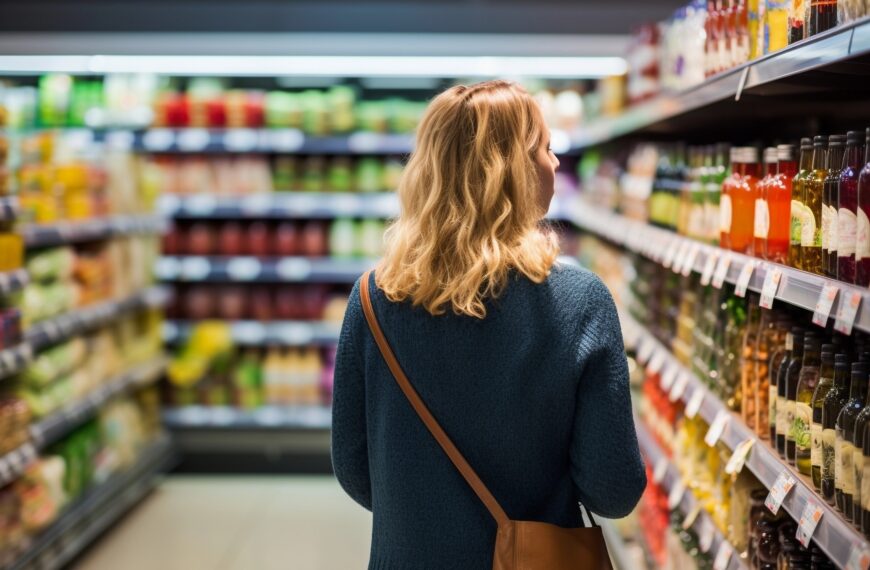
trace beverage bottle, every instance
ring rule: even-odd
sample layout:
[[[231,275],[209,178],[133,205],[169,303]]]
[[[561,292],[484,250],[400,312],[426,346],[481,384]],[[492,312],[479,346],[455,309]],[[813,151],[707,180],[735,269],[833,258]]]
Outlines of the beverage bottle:
[[[813,333],[801,331],[793,333],[793,345],[792,358],[789,363],[786,376],[786,398],[785,402],[786,432],[785,438],[786,446],[786,459],[791,465],[796,465],[795,419],[797,412],[797,392],[801,369],[803,364],[804,346],[808,336],[812,337]]]
[[[708,233],[707,240],[711,243],[720,245],[721,231],[721,196],[722,184],[727,175],[726,159],[729,154],[729,148],[727,144],[721,143],[709,149],[709,168],[705,190],[705,216]]]
[[[825,397],[822,406],[822,482],[821,486],[823,498],[831,505],[836,505],[836,474],[837,468],[836,459],[836,419],[848,399],[851,383],[851,378],[849,357],[845,354],[839,352],[835,357],[834,384]]]
[[[731,190],[731,196],[733,208],[731,233],[732,249],[737,252],[753,256],[756,202],[758,195],[757,187],[758,181],[758,150],[753,147],[742,147],[741,152],[741,176],[733,178],[736,183]]]
[[[741,153],[739,147],[732,147],[729,152],[730,156],[730,173],[722,182],[719,208],[720,216],[720,247],[729,249],[733,249],[732,236],[732,231],[734,215],[734,209],[732,193],[734,188],[737,184],[736,179],[742,174],[742,165],[740,162]]]
[[[810,0],[809,12],[809,16],[806,23],[807,33],[807,37],[823,32],[836,26],[838,22],[838,0]],[[840,0],[840,3],[847,4],[849,0]]]
[[[748,318],[744,333],[741,355],[741,398],[740,411],[744,421],[750,430],[757,432],[761,429],[758,420],[756,394],[757,396],[756,372],[758,356],[758,341],[766,324],[767,310],[764,310],[764,316],[762,316],[762,310],[758,303],[758,296],[753,294],[748,296]]]
[[[770,221],[767,239],[765,243],[765,259],[778,263],[784,264],[788,262],[791,222],[792,189],[793,179],[797,170],[797,165],[794,145],[780,145],[776,148],[778,161],[776,174],[766,184],[764,188]]]
[[[689,217],[687,225],[687,234],[692,238],[703,242],[707,237],[707,231],[705,226],[706,186],[708,171],[706,164],[706,149],[702,147],[694,147],[692,163],[689,173],[689,188],[690,194]]]
[[[823,427],[822,420],[824,399],[834,385],[835,363],[835,344],[823,344],[821,352],[821,363],[818,382],[812,400],[812,420],[811,433],[812,449],[811,454],[812,480],[817,492],[821,492],[823,453]]]
[[[770,220],[769,193],[768,186],[776,175],[778,159],[777,149],[773,147],[765,148],[763,155],[764,161],[763,177],[757,183],[757,196],[755,204],[754,229],[754,239],[753,250],[755,255],[760,258],[767,259],[767,241],[769,236],[771,219]]]
[[[801,257],[803,270],[811,273],[822,274],[822,258],[821,254],[822,236],[821,230],[822,200],[824,181],[827,175],[826,165],[827,153],[827,136],[816,136],[813,141],[813,147],[811,169],[804,181],[802,191],[802,201],[805,208],[801,229]]]
[[[837,273],[837,278],[847,283],[855,283],[856,277],[856,254],[858,191],[858,177],[864,162],[863,132],[850,130],[847,134],[843,165],[838,184],[838,213],[837,222],[838,226]]]
[[[791,0],[788,19],[789,27],[789,44],[792,44],[805,38],[805,32],[806,0]]]
[[[775,330],[770,332],[770,336],[767,340],[770,357],[768,368],[769,375],[768,382],[768,411],[769,439],[772,447],[777,448],[777,416],[778,394],[778,376],[783,363],[788,361],[790,357],[790,345],[787,351],[786,339],[790,329],[790,319],[785,315],[778,314],[776,319]]]
[[[865,401],[864,407],[857,416],[854,431],[854,455],[853,466],[855,474],[855,492],[853,498],[853,521],[855,525],[866,533],[869,529],[866,523],[870,521],[870,512],[867,508],[870,503],[870,480],[864,481],[865,470],[868,466],[864,453],[864,448],[867,447],[868,427],[870,427],[870,393]]]
[[[870,128],[867,128],[865,136],[865,146],[864,165],[858,177],[858,183],[857,200],[858,204],[857,213],[856,255],[856,275],[855,284],[864,287],[870,285]]]
[[[796,392],[795,415],[793,421],[792,428],[796,451],[795,455],[797,468],[803,475],[812,475],[812,450],[813,398],[820,376],[821,354],[820,338],[807,336],[805,341],[804,354]]]
[[[823,182],[822,215],[822,255],[823,273],[830,278],[837,279],[838,235],[838,209],[839,177],[842,167],[846,139],[846,135],[831,135],[829,139],[826,167],[827,173]]]
[[[838,415],[835,426],[836,439],[835,456],[836,467],[835,482],[836,505],[843,513],[847,520],[852,520],[855,489],[854,469],[852,463],[855,457],[854,438],[854,430],[857,417],[863,408],[867,399],[868,377],[870,370],[870,363],[862,361],[852,364],[851,384],[849,398]]]
[[[812,164],[812,139],[801,138],[799,169],[793,179],[792,187],[789,262],[791,266],[803,270],[802,250],[801,245],[802,241],[803,221],[807,216],[808,210],[803,202],[805,181],[809,174]],[[812,216],[811,211],[808,216]]]
[[[803,330],[799,327],[793,327],[785,335],[784,354],[777,372],[776,381],[777,387],[775,435],[772,439],[776,444],[776,448],[779,454],[782,458],[786,458],[786,437],[790,427],[787,417],[787,378],[789,365],[794,357],[794,339],[796,334],[800,334]]]

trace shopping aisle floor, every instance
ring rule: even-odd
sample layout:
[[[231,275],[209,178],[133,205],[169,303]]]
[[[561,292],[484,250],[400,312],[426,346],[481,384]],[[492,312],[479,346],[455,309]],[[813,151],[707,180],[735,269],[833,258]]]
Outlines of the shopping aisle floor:
[[[371,527],[371,514],[348,499],[333,477],[235,477],[171,476],[112,531],[104,536],[75,566],[76,570],[206,570],[294,569],[299,570],[349,570],[365,568],[368,561]]]

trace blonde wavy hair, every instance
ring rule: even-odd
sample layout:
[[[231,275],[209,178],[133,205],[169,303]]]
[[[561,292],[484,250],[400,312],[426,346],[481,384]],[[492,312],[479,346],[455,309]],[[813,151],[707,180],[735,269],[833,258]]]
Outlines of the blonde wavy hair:
[[[542,224],[539,175],[535,155],[545,138],[546,126],[537,103],[521,86],[505,81],[489,81],[469,86],[459,85],[446,90],[432,101],[419,124],[415,148],[403,173],[398,189],[400,215],[387,231],[385,254],[377,269],[377,283],[391,301],[411,301],[434,315],[443,314],[448,307],[455,313],[483,319],[486,315],[485,300],[499,296],[506,286],[512,269],[538,284],[546,279],[559,252],[555,235]]]

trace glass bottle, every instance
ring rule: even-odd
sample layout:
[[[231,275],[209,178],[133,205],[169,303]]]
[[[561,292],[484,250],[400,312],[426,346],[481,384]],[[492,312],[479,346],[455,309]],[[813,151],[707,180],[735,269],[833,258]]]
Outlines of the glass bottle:
[[[842,511],[846,519],[851,521],[853,513],[853,498],[855,490],[854,470],[852,464],[854,457],[854,429],[857,416],[863,408],[867,395],[867,382],[870,369],[870,362],[860,361],[852,364],[851,383],[849,398],[838,415],[835,426],[836,438],[835,454],[836,470],[835,479],[837,507]]]
[[[813,421],[813,398],[820,375],[821,355],[820,351],[821,343],[819,338],[806,335],[804,346],[804,355],[797,385],[795,404],[795,413],[792,428],[796,449],[796,464],[800,473],[807,475],[812,475],[812,450],[813,446],[811,429]]]
[[[812,450],[811,454],[812,474],[812,480],[817,492],[821,492],[823,449],[822,445],[823,431],[822,417],[824,398],[834,385],[834,354],[835,346],[831,344],[823,344],[821,354],[821,364],[819,372],[819,379],[812,400],[812,423],[811,430]]]
[[[838,17],[838,4],[837,0],[810,0],[809,18],[806,23],[807,33],[807,37],[823,32],[836,26]]]
[[[846,139],[846,135],[833,135],[829,137],[827,159],[826,163],[827,173],[823,183],[822,226],[822,243],[823,271],[825,275],[833,279],[837,279],[838,235],[838,214],[839,176],[843,166],[843,157]]]
[[[732,192],[736,184],[736,180],[742,173],[742,164],[740,164],[740,151],[739,147],[734,147],[730,149],[730,172],[721,185],[720,203],[719,207],[720,217],[720,247],[729,249],[733,249],[732,236],[732,229],[734,222],[734,208]]]
[[[860,527],[865,537],[870,538],[870,421],[864,423],[862,443],[862,461],[863,471],[861,479],[861,506],[862,514]]]
[[[806,0],[791,0],[789,15],[789,44],[792,44],[805,38],[805,28]]]
[[[851,383],[850,363],[847,354],[837,353],[835,357],[834,385],[828,392],[824,399],[822,413],[823,432],[822,437],[823,456],[822,463],[822,496],[831,505],[836,505],[837,465],[836,442],[836,421],[840,411],[848,400]]]
[[[759,297],[753,294],[748,296],[748,318],[744,333],[741,355],[741,401],[740,410],[742,418],[751,431],[758,432],[760,427],[757,421],[756,395],[758,390],[755,384],[758,341],[764,324],[762,320],[762,310],[759,304]]]
[[[770,231],[770,221],[769,192],[767,187],[776,175],[778,159],[777,149],[773,146],[765,149],[763,154],[764,164],[763,178],[758,181],[757,188],[757,194],[754,221],[754,239],[753,250],[755,255],[760,258],[767,259],[767,243]]]
[[[802,270],[813,273],[822,274],[822,258],[821,254],[822,236],[821,232],[822,198],[824,183],[827,173],[826,167],[827,143],[827,137],[821,136],[815,136],[813,144],[811,170],[804,181],[802,191],[802,201],[805,207],[801,230],[801,248]]]
[[[776,427],[775,434],[776,448],[779,454],[782,458],[786,458],[786,439],[790,424],[788,423],[787,410],[787,377],[789,365],[794,357],[794,341],[795,335],[801,334],[802,330],[800,327],[794,327],[786,334],[785,341],[785,353],[781,365],[778,370],[777,375]]]
[[[859,131],[849,131],[846,136],[846,145],[843,163],[838,186],[838,225],[837,278],[847,283],[855,283],[856,275],[856,243],[857,221],[858,176],[864,163],[863,133]]]
[[[858,201],[857,216],[856,255],[856,275],[855,284],[864,287],[870,285],[870,128],[867,128],[865,136],[865,147],[864,164],[858,176],[857,203]]]
[[[769,395],[768,400],[768,418],[770,443],[772,447],[777,448],[777,427],[778,375],[783,362],[787,362],[790,354],[786,349],[786,339],[790,326],[790,321],[786,315],[778,315],[775,326],[767,343],[770,356],[768,368],[769,373],[768,384]]]
[[[742,254],[753,255],[753,238],[755,226],[754,222],[756,207],[758,175],[758,150],[753,147],[742,147],[740,153],[741,173],[739,177],[732,177],[734,185],[731,189],[731,199],[733,208],[731,230],[731,249]]]
[[[793,179],[792,184],[790,217],[791,215],[790,232],[789,265],[799,269],[803,269],[803,263],[801,255],[801,244],[803,220],[807,210],[803,202],[804,190],[804,183],[809,174],[812,163],[812,140],[808,138],[801,139],[799,168]]]
[[[870,497],[865,497],[865,492],[870,492],[870,481],[864,482],[864,471],[867,467],[864,457],[865,439],[867,435],[867,429],[870,424],[870,394],[868,394],[863,408],[856,418],[853,434],[854,454],[853,467],[855,475],[855,492],[853,498],[853,521],[857,527],[863,529],[865,520],[870,514],[865,509],[864,505],[870,502]]]
[[[704,193],[706,198],[705,204],[708,236],[708,242],[715,244],[720,244],[722,223],[720,207],[722,184],[728,174],[727,161],[730,146],[726,143],[719,143],[710,150],[710,168]]]
[[[795,425],[797,389],[803,360],[805,339],[810,333],[802,331],[793,335],[793,343],[792,358],[789,363],[786,379],[786,400],[785,404],[786,424],[786,459],[791,465],[796,465],[796,448],[794,427]]]
[[[766,183],[763,190],[769,213],[769,225],[768,234],[765,244],[765,259],[774,262],[784,264],[788,263],[791,217],[791,208],[793,179],[797,171],[797,163],[795,155],[795,147],[791,145],[780,145],[776,148],[777,154],[777,172]]]
[[[693,162],[690,172],[690,210],[688,226],[688,235],[694,239],[704,241],[707,237],[707,230],[705,226],[706,212],[706,178],[708,174],[708,168],[706,164],[707,149],[703,147],[695,147],[693,151]]]
[[[765,53],[769,53],[782,49],[788,45],[789,35],[789,16],[791,0],[767,0],[765,16]]]

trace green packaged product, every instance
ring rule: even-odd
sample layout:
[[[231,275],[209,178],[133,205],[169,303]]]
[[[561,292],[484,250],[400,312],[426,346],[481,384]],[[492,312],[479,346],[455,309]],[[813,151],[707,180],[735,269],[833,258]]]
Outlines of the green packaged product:
[[[384,170],[380,160],[372,157],[365,157],[358,160],[355,174],[357,191],[362,192],[378,192],[384,189]]]
[[[68,247],[61,247],[41,250],[27,256],[25,267],[30,277],[31,281],[38,282],[69,278],[72,273],[74,262],[74,255],[72,249]]]
[[[40,353],[24,370],[21,376],[22,381],[27,385],[38,387],[46,386],[63,375],[69,373],[83,362],[86,355],[86,341],[80,337],[73,340],[50,348]]]
[[[346,158],[341,157],[337,157],[332,160],[329,168],[328,183],[328,190],[335,192],[348,192],[352,190],[352,178],[350,161]]]

